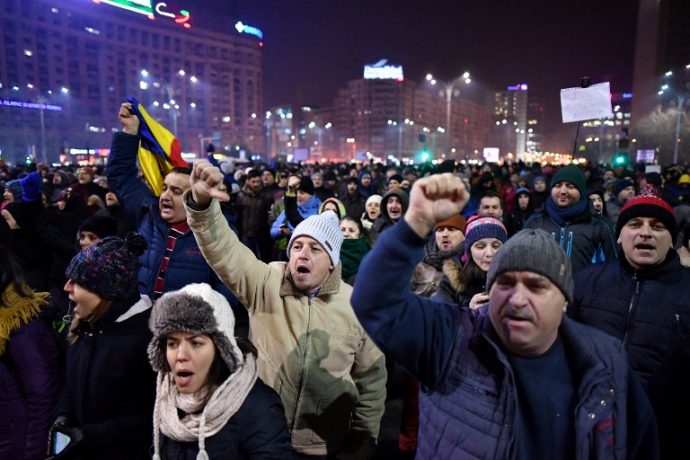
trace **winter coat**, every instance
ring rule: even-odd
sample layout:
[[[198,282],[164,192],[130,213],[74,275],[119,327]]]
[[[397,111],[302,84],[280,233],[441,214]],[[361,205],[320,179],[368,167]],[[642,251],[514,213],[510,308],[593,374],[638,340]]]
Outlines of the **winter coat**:
[[[405,285],[416,263],[421,258],[424,242],[404,221],[380,239],[362,265],[352,298],[352,304],[359,320],[377,344],[423,384],[425,389],[420,398],[420,428],[417,453],[418,459],[516,458],[515,444],[521,429],[517,424],[519,392],[508,357],[495,333],[487,315],[476,315],[453,304],[441,303],[412,294]],[[593,459],[656,458],[656,429],[649,402],[636,378],[627,366],[624,350],[616,341],[597,330],[579,324],[566,318],[559,329],[575,381],[576,412],[574,422],[576,448],[573,459]],[[543,423],[550,423],[546,413]]]
[[[293,447],[300,453],[310,455],[325,455],[341,448],[353,449],[347,437],[364,436],[373,444],[378,437],[380,421],[384,410],[386,373],[383,355],[372,343],[355,317],[349,301],[353,289],[341,280],[340,264],[330,275],[316,294],[308,295],[296,290],[291,280],[288,264],[282,262],[264,263],[258,260],[246,246],[242,245],[223,220],[218,202],[213,200],[208,208],[202,210],[192,208],[191,194],[187,192],[185,199],[188,221],[204,255],[214,269],[248,309],[250,321],[250,339],[259,351],[259,376],[280,395],[284,406]]]
[[[266,226],[267,212],[269,207],[267,204],[266,196],[260,191],[253,195],[246,187],[238,193],[235,207],[240,219],[240,233],[241,237],[256,238],[260,235],[262,226]]]
[[[19,297],[15,293],[12,298],[19,300],[11,302],[8,307],[0,306],[0,457],[4,460],[36,460],[46,458],[49,428],[53,421],[53,412],[57,403],[62,384],[62,380],[58,339],[47,322],[36,315],[46,301]],[[25,308],[18,308],[20,303],[25,306],[28,301],[37,311],[29,311]]]
[[[344,194],[341,198],[341,200],[346,209],[347,215],[353,217],[357,217],[361,215],[365,212],[365,199],[358,191],[353,194]]]
[[[616,244],[613,231],[609,224],[600,217],[592,215],[588,210],[577,218],[561,227],[549,216],[546,210],[533,215],[525,223],[523,228],[541,229],[552,235],[555,240],[571,259],[573,272],[592,264],[611,259],[616,259]]]
[[[690,386],[690,269],[682,266],[676,252],[672,250],[661,264],[636,270],[628,264],[624,257],[582,270],[575,275],[575,300],[568,308],[568,313],[572,318],[600,329],[622,341],[628,355],[631,368],[640,375],[654,407],[659,425],[663,458],[671,458],[671,452],[685,452],[684,437],[690,430],[690,423],[686,417],[677,418],[676,414],[690,412],[690,396],[687,390]]]
[[[115,303],[101,320],[94,324],[84,321],[79,324],[74,332],[79,338],[68,346],[65,388],[58,407],[57,416],[68,416],[71,425],[82,429],[84,436],[84,442],[76,448],[74,459],[127,460],[150,459],[149,450],[152,444],[152,416],[154,404],[156,377],[148,363],[147,346],[152,336],[148,328],[151,302],[147,297],[142,297],[130,307],[121,308]]]
[[[216,434],[205,439],[205,448],[210,460],[290,459],[294,457],[286,424],[283,407],[277,394],[258,378],[241,407]],[[196,460],[199,450],[197,441],[189,442],[181,442],[170,439],[161,434],[161,460]]]
[[[135,174],[136,168],[135,164],[139,138],[125,133],[116,133],[113,138],[110,160],[107,170],[108,181],[128,215],[135,221],[138,233],[146,239],[148,247],[140,259],[141,265],[138,275],[139,291],[153,300],[156,279],[168,245],[169,225],[161,219],[158,200]],[[175,291],[191,283],[207,283],[227,298],[237,316],[237,324],[246,329],[247,318],[244,309],[239,306],[237,299],[220,280],[206,262],[191,231],[187,230],[182,236],[178,237],[168,263],[164,280],[163,292]]]

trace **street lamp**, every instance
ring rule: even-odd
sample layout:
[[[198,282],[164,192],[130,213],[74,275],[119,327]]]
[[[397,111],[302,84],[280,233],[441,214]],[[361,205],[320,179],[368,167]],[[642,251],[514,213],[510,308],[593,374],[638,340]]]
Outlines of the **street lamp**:
[[[463,74],[447,82],[439,81],[434,78],[432,74],[427,74],[426,79],[432,86],[441,85],[440,95],[445,95],[446,103],[446,113],[445,128],[447,135],[447,151],[450,151],[452,140],[452,132],[450,123],[451,117],[451,108],[453,96],[457,97],[460,95],[460,91],[456,86],[463,83],[467,85],[471,83],[470,72],[464,72]]]
[[[147,91],[152,86],[157,89],[161,89],[168,101],[161,104],[155,99],[152,106],[157,107],[162,105],[162,108],[169,111],[172,118],[173,126],[172,132],[176,137],[178,134],[178,118],[181,114],[180,109],[180,104],[175,100],[175,96],[177,89],[170,81],[159,81],[152,78],[150,72],[143,68],[140,72],[142,78],[139,83],[140,90]],[[179,69],[174,75],[182,80],[186,79],[187,72],[183,69]],[[192,74],[188,79],[191,84],[198,84],[198,78]],[[190,102],[189,107],[193,109],[197,106],[196,102]],[[149,80],[153,80],[150,84]]]
[[[676,99],[676,109],[677,111],[674,138],[673,164],[676,164],[678,160],[678,150],[680,142],[680,132],[681,118],[684,108],[685,103],[690,96],[689,89],[690,91],[690,80],[688,80],[686,75],[686,80],[682,92],[673,90],[670,83],[663,83],[658,93],[660,95],[664,95],[668,90]],[[670,70],[664,74],[665,79],[670,79],[675,73]],[[685,66],[686,73],[690,70],[690,64]]]

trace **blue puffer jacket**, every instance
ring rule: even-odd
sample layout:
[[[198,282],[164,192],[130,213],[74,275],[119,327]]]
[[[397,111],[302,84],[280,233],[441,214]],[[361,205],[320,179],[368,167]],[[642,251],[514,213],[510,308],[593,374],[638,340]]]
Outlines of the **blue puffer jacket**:
[[[109,183],[127,214],[135,221],[138,231],[147,240],[148,248],[140,258],[141,266],[138,276],[139,292],[152,298],[158,272],[167,244],[169,225],[160,218],[158,200],[136,175],[136,157],[138,149],[139,137],[123,133],[114,133],[108,166],[106,171]],[[165,277],[164,293],[179,289],[190,283],[207,283],[226,297],[231,305],[236,316],[238,326],[244,336],[248,322],[246,310],[232,293],[220,280],[206,262],[192,233],[189,229],[184,235],[177,239]]]
[[[422,258],[425,240],[418,237],[403,220],[384,234],[362,262],[351,301],[360,322],[382,351],[400,363],[426,387],[420,401],[420,428],[417,459],[487,458],[516,459],[518,390],[508,358],[500,345],[487,315],[475,315],[466,309],[420,297],[410,292],[407,284],[416,263]],[[656,427],[650,405],[638,380],[628,368],[624,351],[617,341],[594,329],[576,323],[566,318],[558,331],[576,379],[575,450],[572,459],[645,459],[657,457]],[[543,423],[549,423],[546,414]]]
[[[685,437],[690,430],[690,419],[676,415],[690,413],[690,394],[687,390],[690,386],[690,269],[682,266],[675,250],[670,250],[665,260],[657,265],[636,269],[629,265],[625,257],[603,264],[592,266],[575,274],[575,300],[568,308],[568,313],[572,318],[600,329],[622,341],[628,355],[631,368],[641,376],[657,416],[663,458],[683,458],[687,457]]]

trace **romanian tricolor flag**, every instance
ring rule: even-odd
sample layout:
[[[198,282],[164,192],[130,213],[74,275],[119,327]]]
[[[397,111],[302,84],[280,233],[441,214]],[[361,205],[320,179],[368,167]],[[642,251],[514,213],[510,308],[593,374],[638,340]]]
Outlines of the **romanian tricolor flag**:
[[[129,97],[128,102],[132,103],[132,110],[140,121],[140,142],[138,154],[138,160],[145,179],[156,196],[161,195],[164,176],[174,167],[188,167],[189,165],[182,159],[180,142],[174,135],[152,117],[148,113],[135,97]]]

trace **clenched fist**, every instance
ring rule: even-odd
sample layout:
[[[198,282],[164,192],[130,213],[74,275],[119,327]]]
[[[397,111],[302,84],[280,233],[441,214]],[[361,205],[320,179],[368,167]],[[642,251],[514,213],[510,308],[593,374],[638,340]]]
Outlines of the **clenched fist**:
[[[190,182],[193,200],[202,208],[207,207],[213,197],[222,201],[229,201],[229,196],[226,191],[222,191],[218,188],[223,182],[224,177],[221,171],[206,160],[194,161],[192,172],[190,176]]]
[[[421,237],[426,237],[431,231],[436,223],[459,213],[469,200],[469,195],[460,179],[449,172],[430,176],[415,181],[410,196],[409,206],[404,218],[416,234]]]
[[[119,110],[118,117],[122,126],[122,131],[128,134],[137,135],[139,130],[140,122],[138,117],[134,114],[129,111],[132,109],[132,104],[128,102],[126,103],[122,103]]]

